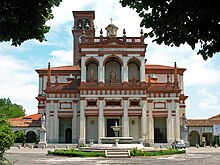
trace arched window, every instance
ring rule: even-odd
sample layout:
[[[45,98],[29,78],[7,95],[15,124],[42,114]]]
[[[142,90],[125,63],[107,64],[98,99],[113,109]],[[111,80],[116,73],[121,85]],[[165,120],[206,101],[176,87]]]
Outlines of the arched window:
[[[90,28],[90,22],[87,18],[84,22],[84,28],[85,30],[89,30]]]

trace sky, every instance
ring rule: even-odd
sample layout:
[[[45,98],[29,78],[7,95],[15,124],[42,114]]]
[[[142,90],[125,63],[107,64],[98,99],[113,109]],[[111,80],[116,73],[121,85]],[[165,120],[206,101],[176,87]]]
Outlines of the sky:
[[[50,62],[52,67],[55,66],[59,66],[72,65],[73,53],[73,39],[72,35],[73,19],[72,11],[91,10],[95,11],[95,24],[96,34],[98,37],[100,29],[104,30],[107,25],[111,23],[111,18],[113,19],[113,23],[119,28],[118,32],[118,36],[122,36],[122,32],[125,27],[127,36],[140,36],[140,24],[141,20],[136,12],[129,8],[123,8],[119,2],[119,0],[80,0],[63,0],[59,7],[53,8],[54,19],[47,22],[47,25],[51,26],[50,32],[46,34],[47,41],[42,43],[35,40],[31,40],[24,42],[21,46],[17,47],[11,46],[11,42],[4,42],[0,43],[0,98],[10,98],[12,102],[23,106],[27,115],[37,113],[37,101],[35,98],[38,94],[38,75],[34,70],[47,67],[47,63]],[[199,46],[194,51],[187,45],[182,45],[179,47],[170,47],[153,43],[151,39],[145,39],[145,41],[148,45],[146,54],[147,64],[156,64],[173,66],[175,61],[178,65],[176,66],[188,69],[184,72],[184,94],[189,97],[186,102],[186,117],[192,119],[203,119],[211,117],[220,113],[220,64],[220,53],[214,55],[214,57],[205,61],[197,53]]]

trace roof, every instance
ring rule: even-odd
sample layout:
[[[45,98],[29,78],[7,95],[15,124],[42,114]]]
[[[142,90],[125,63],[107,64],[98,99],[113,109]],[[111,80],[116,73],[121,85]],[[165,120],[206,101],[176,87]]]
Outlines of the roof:
[[[50,67],[51,71],[73,71],[74,70],[79,71],[80,70],[80,66],[78,65],[72,66],[74,65],[70,65],[68,66],[51,67],[51,69]],[[40,69],[35,70],[37,71],[46,71],[49,69],[47,68],[44,68]]]
[[[191,126],[192,128],[192,126],[196,127],[201,126],[210,126],[210,127],[214,125],[215,124],[220,124],[220,114],[217,115],[207,119],[187,119],[186,124],[187,126]]]
[[[9,118],[8,120],[13,127],[40,127],[41,125],[40,120],[41,118],[41,114],[32,114],[34,115],[30,115],[17,118]]]
[[[220,120],[220,114],[214,116],[208,119],[212,120]]]
[[[146,64],[145,67],[145,73],[148,74],[169,74],[174,72],[174,66],[156,65],[158,64]],[[185,68],[181,68],[177,67],[177,73],[180,74],[184,74],[182,73],[186,70]]]
[[[80,70],[80,66],[78,65],[72,66],[74,65],[71,65],[67,66],[50,67],[51,71],[70,71],[74,70],[78,71]],[[146,64],[145,67],[145,69],[155,69],[159,70],[157,69],[162,70],[172,70],[175,68],[172,66],[159,65],[151,64]],[[46,71],[49,69],[47,68],[44,68],[40,69],[35,70],[37,71]],[[184,69],[185,71],[185,68],[178,68],[177,66],[177,69]]]

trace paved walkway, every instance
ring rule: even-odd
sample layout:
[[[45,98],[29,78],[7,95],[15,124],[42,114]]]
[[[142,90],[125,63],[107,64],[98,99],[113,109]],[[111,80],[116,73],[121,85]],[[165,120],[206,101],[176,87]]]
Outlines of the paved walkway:
[[[79,165],[77,164],[84,165],[91,165],[106,164],[104,165],[128,164],[133,165],[142,164],[173,165],[186,165],[184,164],[196,165],[201,164],[199,165],[208,164],[212,165],[215,164],[219,164],[220,160],[220,147],[216,148],[212,147],[200,148],[190,147],[192,148],[187,148],[187,154],[179,155],[160,156],[156,157],[146,157],[124,158],[117,159],[97,158],[72,158],[68,157],[50,156],[46,156],[47,151],[52,149],[45,148],[47,149],[35,148],[31,149],[29,148],[12,148],[7,152],[6,156],[12,163],[17,165],[42,164],[42,165],[47,164],[68,164]]]

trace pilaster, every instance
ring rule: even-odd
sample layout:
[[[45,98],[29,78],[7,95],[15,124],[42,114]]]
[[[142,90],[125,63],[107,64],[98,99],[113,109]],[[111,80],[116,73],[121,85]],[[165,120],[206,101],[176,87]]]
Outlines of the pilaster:
[[[77,131],[77,106],[78,108],[77,104],[78,106],[78,101],[76,100],[74,100],[72,106],[73,115],[72,122],[72,143],[77,143],[78,142]]]
[[[179,100],[175,100],[175,105],[176,119],[176,125],[175,123],[176,127],[176,131],[175,129],[176,135],[176,140],[179,140],[180,138],[180,120],[179,105]]]
[[[168,143],[172,143],[174,139],[173,140],[172,129],[172,110],[171,106],[172,100],[167,100],[167,114],[168,112],[167,121],[167,141]]]
[[[142,100],[142,109],[141,124],[141,133],[142,139],[146,139],[145,138],[147,135],[147,101],[145,97],[143,97]]]
[[[129,137],[129,124],[128,109],[128,97],[124,97],[123,100],[123,117],[122,132],[122,136],[125,137]]]
[[[147,100],[148,104],[147,102],[148,106],[148,116],[149,120],[148,125],[149,123],[148,132],[148,142],[150,143],[154,143],[154,126],[153,111],[153,100]]]
[[[103,113],[104,105],[104,98],[102,97],[100,97],[98,102],[99,104],[98,103],[99,107],[99,111],[98,124],[98,143],[101,144],[100,137],[104,137],[105,136],[104,133],[105,132],[104,129],[104,117]]]
[[[85,98],[80,98],[80,136],[79,143],[81,144],[85,144],[85,119],[86,121],[85,116]]]
[[[58,114],[59,106],[58,101],[54,101],[54,110],[53,123],[54,121],[53,126],[53,141],[56,143],[60,142],[59,141],[59,121]]]
[[[46,113],[46,128],[47,132],[46,137],[48,141],[49,139],[49,134],[50,120],[50,101],[48,100],[46,100],[46,109],[45,107]]]

